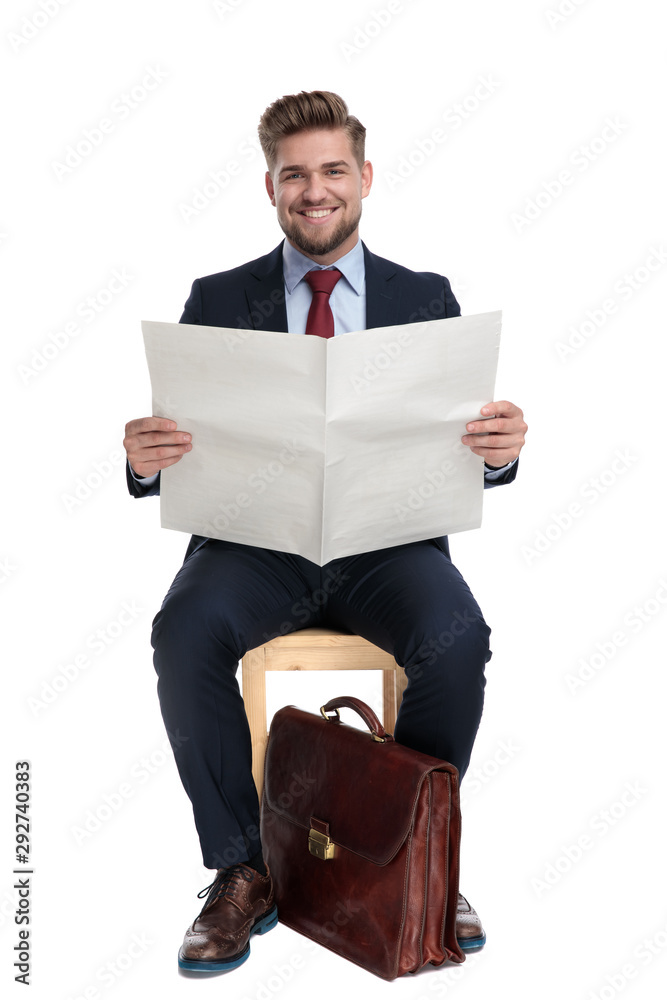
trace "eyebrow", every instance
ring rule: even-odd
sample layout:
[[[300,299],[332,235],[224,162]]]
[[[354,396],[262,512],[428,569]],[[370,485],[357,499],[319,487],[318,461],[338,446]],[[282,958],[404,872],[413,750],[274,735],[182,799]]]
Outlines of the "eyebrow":
[[[336,161],[332,161],[321,164],[321,169],[329,169],[341,166],[350,167],[346,160],[340,160]],[[287,172],[305,171],[305,166],[297,164],[284,167],[280,170],[280,174]]]

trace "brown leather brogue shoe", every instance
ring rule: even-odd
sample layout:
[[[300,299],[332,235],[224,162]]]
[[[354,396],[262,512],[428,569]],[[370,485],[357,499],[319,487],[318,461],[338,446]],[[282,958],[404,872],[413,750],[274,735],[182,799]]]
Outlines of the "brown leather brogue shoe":
[[[246,961],[250,953],[250,937],[257,933],[261,934],[273,928],[279,919],[275,905],[272,878],[267,866],[266,876],[240,862],[226,869],[219,869],[213,883],[198,894],[200,898],[206,896],[207,900],[198,916],[186,932],[183,944],[179,952],[178,965],[183,969],[202,972],[229,971]]]
[[[456,934],[459,947],[464,951],[479,950],[485,945],[486,937],[479,916],[469,903],[466,898],[459,893],[456,922]]]

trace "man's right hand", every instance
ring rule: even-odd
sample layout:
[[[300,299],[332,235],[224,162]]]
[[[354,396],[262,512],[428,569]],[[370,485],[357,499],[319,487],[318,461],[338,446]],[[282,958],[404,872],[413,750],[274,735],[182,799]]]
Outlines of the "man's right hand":
[[[176,422],[166,418],[148,417],[129,421],[126,425],[125,432],[124,445],[129,463],[136,474],[141,477],[150,477],[162,469],[172,465],[179,461],[184,453],[191,451],[191,434],[178,431]]]

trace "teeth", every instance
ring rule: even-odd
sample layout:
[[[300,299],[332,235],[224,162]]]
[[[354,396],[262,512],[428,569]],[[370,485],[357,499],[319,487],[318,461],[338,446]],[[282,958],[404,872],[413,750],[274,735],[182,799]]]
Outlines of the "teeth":
[[[327,209],[325,210],[320,210],[306,211],[303,213],[306,217],[315,218],[320,218],[332,213],[334,209]]]

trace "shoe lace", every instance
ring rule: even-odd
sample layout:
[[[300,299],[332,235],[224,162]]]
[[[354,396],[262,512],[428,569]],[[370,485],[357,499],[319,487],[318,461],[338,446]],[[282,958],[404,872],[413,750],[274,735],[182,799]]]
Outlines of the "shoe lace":
[[[243,881],[249,882],[253,881],[254,875],[252,870],[241,864],[237,864],[227,868],[219,870],[213,882],[198,893],[198,899],[206,898],[200,914],[219,899],[225,896],[231,896],[236,888],[241,885]]]

